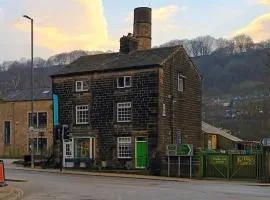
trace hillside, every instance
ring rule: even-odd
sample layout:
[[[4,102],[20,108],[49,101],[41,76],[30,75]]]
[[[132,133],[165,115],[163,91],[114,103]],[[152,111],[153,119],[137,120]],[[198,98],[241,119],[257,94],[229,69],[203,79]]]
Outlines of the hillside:
[[[214,54],[207,56],[202,56],[193,58],[193,60],[196,64],[203,76],[203,80],[204,96],[237,96],[270,93],[270,57],[269,55],[270,49],[264,49],[262,50],[254,50],[249,52],[238,54],[232,55]]]

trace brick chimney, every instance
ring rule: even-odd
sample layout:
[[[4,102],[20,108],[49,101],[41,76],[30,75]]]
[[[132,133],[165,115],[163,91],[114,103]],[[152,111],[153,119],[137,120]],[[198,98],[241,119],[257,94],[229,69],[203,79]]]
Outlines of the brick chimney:
[[[134,37],[138,39],[139,43],[138,46],[138,50],[149,49],[151,48],[152,44],[152,9],[147,7],[139,7],[134,9],[134,22],[133,33]]]
[[[138,39],[137,39],[130,33],[127,34],[129,35],[121,37],[120,40],[120,53],[129,53],[138,49]]]

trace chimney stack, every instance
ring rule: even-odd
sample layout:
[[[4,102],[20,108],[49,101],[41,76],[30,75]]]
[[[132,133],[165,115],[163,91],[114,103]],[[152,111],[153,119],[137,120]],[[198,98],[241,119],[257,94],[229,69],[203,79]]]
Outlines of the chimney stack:
[[[152,45],[152,9],[147,7],[139,7],[134,9],[134,22],[133,33],[134,37],[138,39],[139,42],[138,47],[139,50],[148,49],[150,49]]]
[[[138,39],[137,39],[130,33],[127,34],[129,35],[121,37],[120,40],[120,53],[129,53],[138,49]]]

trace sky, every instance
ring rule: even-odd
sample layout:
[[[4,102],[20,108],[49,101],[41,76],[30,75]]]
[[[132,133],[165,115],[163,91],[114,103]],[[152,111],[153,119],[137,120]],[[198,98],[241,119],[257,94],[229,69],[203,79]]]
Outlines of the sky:
[[[153,10],[153,45],[155,46],[174,39],[190,39],[197,36],[210,35],[217,37],[223,37],[230,38],[237,34],[244,33],[250,35],[256,42],[270,38],[270,0],[129,0],[131,1],[123,0],[0,0],[0,63],[5,60],[17,60],[30,57],[30,21],[22,17],[25,13],[34,19],[34,56],[37,57],[47,58],[55,54],[75,50],[111,50],[118,51],[119,47],[119,38],[129,32],[132,32],[133,20],[133,8],[143,6],[150,6]]]

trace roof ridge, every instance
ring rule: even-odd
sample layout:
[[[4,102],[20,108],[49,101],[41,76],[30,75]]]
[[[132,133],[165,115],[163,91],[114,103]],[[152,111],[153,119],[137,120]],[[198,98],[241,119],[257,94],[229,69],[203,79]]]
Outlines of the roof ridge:
[[[150,51],[156,50],[159,49],[157,50],[164,49],[170,49],[175,48],[176,49],[182,46],[183,45],[175,45],[173,46],[160,47],[156,47],[148,49],[142,49],[134,51],[135,52]]]

